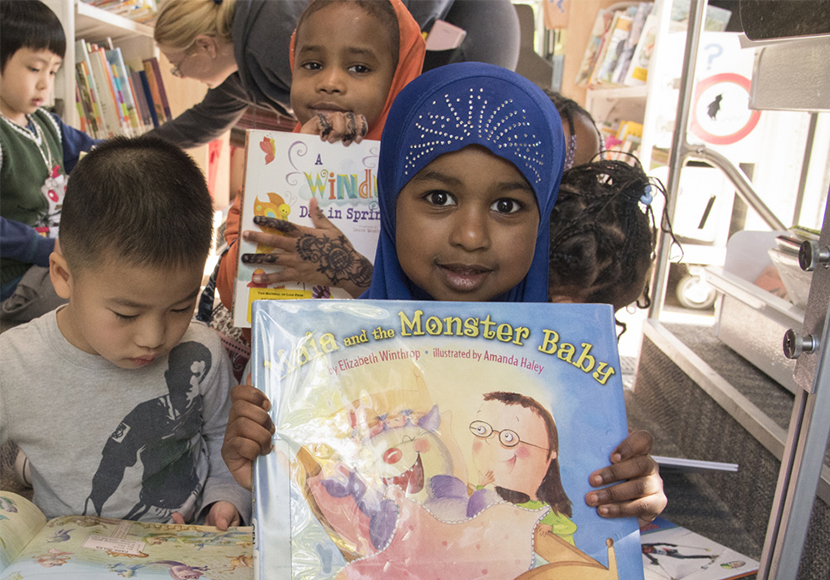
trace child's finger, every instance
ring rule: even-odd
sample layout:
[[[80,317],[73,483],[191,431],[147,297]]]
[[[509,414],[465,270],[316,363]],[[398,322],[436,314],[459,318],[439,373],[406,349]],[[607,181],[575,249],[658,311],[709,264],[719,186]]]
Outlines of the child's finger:
[[[352,112],[347,112],[344,116],[345,123],[344,132],[342,140],[344,145],[348,145],[357,139],[361,127],[360,126],[357,116]]]
[[[254,224],[262,227],[266,227],[287,235],[296,234],[299,228],[300,227],[290,221],[264,216],[255,216],[253,219]],[[252,230],[246,231],[255,234],[271,235],[264,232],[256,232]]]
[[[632,431],[629,435],[614,451],[611,456],[611,462],[616,463],[633,457],[639,455],[650,455],[653,444],[653,437],[648,431]]]
[[[230,395],[232,403],[239,401],[245,401],[253,404],[267,412],[270,410],[271,406],[270,402],[265,394],[254,386],[247,384],[235,385],[231,390]]]
[[[652,457],[645,455],[639,455],[630,459],[616,463],[596,471],[590,475],[589,480],[590,484],[595,487],[610,484],[621,481],[650,476],[659,472],[659,467]]]
[[[309,212],[314,228],[328,230],[336,230],[339,234],[340,230],[334,226],[330,220],[325,215],[322,209],[319,207],[319,203],[316,197],[312,197],[309,203]]]
[[[181,513],[177,512],[173,512],[171,516],[171,519],[174,524],[185,524],[185,521]]]
[[[322,114],[318,114],[316,118],[317,120],[318,130],[322,140],[327,140],[329,136],[333,129],[331,124],[326,116]]]

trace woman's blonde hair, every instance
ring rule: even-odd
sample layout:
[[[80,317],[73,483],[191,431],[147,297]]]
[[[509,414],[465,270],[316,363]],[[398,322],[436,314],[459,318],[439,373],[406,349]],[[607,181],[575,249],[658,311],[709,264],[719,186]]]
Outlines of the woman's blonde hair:
[[[210,36],[231,44],[232,40],[231,31],[235,6],[235,0],[222,0],[218,2],[211,0],[166,0],[162,5],[157,16],[154,31],[154,39],[160,45],[174,49],[183,50],[191,47],[195,42],[197,36],[202,35]]]

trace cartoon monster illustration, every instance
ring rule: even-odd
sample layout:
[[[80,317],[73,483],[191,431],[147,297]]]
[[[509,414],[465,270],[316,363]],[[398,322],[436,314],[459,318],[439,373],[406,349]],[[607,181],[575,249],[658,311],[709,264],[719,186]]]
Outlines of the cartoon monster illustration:
[[[69,562],[69,556],[73,555],[72,553],[60,551],[53,548],[50,548],[48,552],[34,558],[36,563],[40,564],[41,566],[49,568],[54,567],[61,566]]]
[[[275,158],[276,148],[274,139],[264,136],[260,144],[260,148],[265,154],[265,165],[270,164]]]

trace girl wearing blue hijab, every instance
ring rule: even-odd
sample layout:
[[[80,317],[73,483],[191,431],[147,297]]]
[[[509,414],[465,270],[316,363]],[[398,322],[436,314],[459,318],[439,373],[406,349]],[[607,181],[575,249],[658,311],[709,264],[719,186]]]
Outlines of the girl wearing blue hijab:
[[[548,279],[549,218],[557,195],[565,157],[565,143],[559,114],[549,98],[535,84],[506,69],[482,63],[458,63],[429,71],[412,81],[397,97],[389,113],[381,142],[378,177],[381,230],[371,285],[362,298],[385,299],[429,299],[483,301],[546,302]]]
[[[381,230],[371,285],[361,298],[410,300],[417,299],[484,301],[546,302],[548,289],[548,254],[550,214],[556,199],[564,162],[565,144],[559,114],[547,96],[539,88],[518,75],[500,67],[476,63],[459,63],[434,69],[415,79],[398,95],[388,115],[381,142],[378,178]],[[649,455],[653,440],[647,432],[637,430],[612,452],[611,465],[596,471],[588,478],[592,486],[611,485],[588,493],[584,501],[605,517],[636,516],[644,526],[663,510],[667,502],[656,463]],[[232,407],[221,454],[237,482],[250,490],[254,458],[269,453],[274,426],[267,411],[271,405],[263,393],[251,385],[238,385],[231,390]]]

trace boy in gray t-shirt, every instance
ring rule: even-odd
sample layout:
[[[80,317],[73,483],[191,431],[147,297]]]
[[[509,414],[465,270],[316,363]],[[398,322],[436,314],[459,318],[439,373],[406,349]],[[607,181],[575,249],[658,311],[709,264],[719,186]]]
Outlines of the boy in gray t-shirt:
[[[234,481],[219,455],[229,412],[228,390],[233,381],[230,365],[216,333],[191,319],[212,241],[212,202],[201,171],[187,154],[165,141],[147,137],[136,139],[115,138],[99,146],[77,164],[66,192],[58,243],[50,258],[50,275],[57,293],[70,303],[0,336],[0,443],[10,439],[20,446],[30,462],[34,501],[48,517],[77,514],[178,523],[203,522],[223,529],[249,519],[251,495]]]

